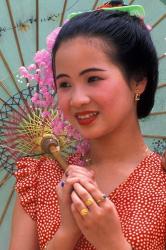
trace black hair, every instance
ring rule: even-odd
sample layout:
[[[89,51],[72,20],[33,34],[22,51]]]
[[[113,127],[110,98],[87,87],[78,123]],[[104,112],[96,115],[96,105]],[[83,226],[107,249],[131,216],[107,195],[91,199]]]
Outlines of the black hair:
[[[113,6],[121,5],[124,6],[125,5],[123,0],[112,0],[106,3],[107,5],[107,3]]]
[[[151,38],[150,33],[143,21],[143,20],[135,16],[131,16],[126,12],[97,10],[95,11],[82,13],[74,17],[63,26],[54,45],[52,52],[52,62],[54,78],[55,80],[55,55],[61,44],[66,41],[80,36],[85,37],[101,39],[105,44],[105,53],[116,63],[123,69],[124,74],[128,80],[133,79],[139,84],[140,81],[145,78],[147,79],[147,84],[145,90],[141,95],[141,99],[137,103],[137,117],[140,118],[146,117],[150,112],[154,104],[154,98],[158,80],[158,61],[156,51]]]

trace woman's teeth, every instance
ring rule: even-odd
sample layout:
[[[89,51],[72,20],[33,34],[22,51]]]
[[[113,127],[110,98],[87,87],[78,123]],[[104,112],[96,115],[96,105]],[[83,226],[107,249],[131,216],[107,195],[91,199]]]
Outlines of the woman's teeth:
[[[97,112],[94,112],[89,114],[83,115],[77,115],[77,118],[80,119],[88,119],[89,118],[97,115]]]

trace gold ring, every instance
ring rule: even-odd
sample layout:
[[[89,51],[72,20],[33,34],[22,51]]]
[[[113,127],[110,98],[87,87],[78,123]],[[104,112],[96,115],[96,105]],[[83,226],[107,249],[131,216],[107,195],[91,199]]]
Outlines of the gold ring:
[[[94,202],[92,198],[90,198],[85,201],[85,205],[88,207],[92,205]]]
[[[107,199],[107,195],[105,194],[103,194],[101,198],[96,201],[97,205],[98,204],[106,200]]]
[[[81,216],[85,216],[88,215],[89,212],[87,208],[83,208],[82,210],[81,208],[80,214]]]

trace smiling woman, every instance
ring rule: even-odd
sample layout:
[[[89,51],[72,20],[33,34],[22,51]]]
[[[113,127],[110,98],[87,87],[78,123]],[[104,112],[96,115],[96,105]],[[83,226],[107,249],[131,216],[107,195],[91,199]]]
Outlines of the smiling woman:
[[[114,129],[119,127],[119,123],[123,127],[123,121],[130,121],[132,112],[135,120],[135,107],[133,103],[135,93],[134,84],[130,88],[125,78],[125,74],[112,62],[102,50],[103,41],[99,39],[85,38],[79,37],[62,44],[56,55],[55,63],[56,67],[56,72],[58,76],[56,82],[59,101],[59,106],[68,120],[80,131],[84,138],[91,139],[99,136],[100,135],[106,135]],[[146,82],[144,78],[139,86],[140,94],[144,90]],[[65,74],[59,74],[59,72],[65,72]],[[72,61],[72,65],[68,62]]]
[[[138,119],[148,116],[153,106],[158,79],[158,61],[155,48],[148,30],[142,19],[143,10],[142,6],[125,6],[115,9],[103,7],[97,10],[74,15],[61,29],[54,44],[52,52],[52,66],[57,92],[59,108],[70,122],[89,143],[89,149],[83,167],[79,163],[79,155],[72,155],[68,160],[69,165],[65,173],[59,166],[58,162],[44,157],[39,160],[28,158],[21,159],[17,165],[19,169],[16,173],[18,198],[16,203],[13,220],[13,233],[11,239],[11,249],[24,250],[41,248],[51,250],[55,249],[68,250],[94,249],[107,250],[164,250],[166,246],[166,226],[165,222],[166,214],[165,206],[166,196],[166,176],[161,164],[161,157],[150,150],[144,142],[140,129]],[[25,244],[25,239],[30,243]],[[39,247],[37,238],[39,238]]]

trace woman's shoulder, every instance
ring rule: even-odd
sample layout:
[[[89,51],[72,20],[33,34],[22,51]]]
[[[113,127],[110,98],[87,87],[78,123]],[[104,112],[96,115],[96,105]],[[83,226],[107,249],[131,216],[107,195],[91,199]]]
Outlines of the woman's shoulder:
[[[16,164],[17,170],[14,174],[16,178],[16,190],[18,194],[21,204],[25,211],[30,215],[33,220],[36,220],[36,205],[38,200],[40,199],[40,202],[45,201],[52,194],[56,195],[55,193],[56,187],[60,181],[64,173],[64,171],[58,162],[54,159],[47,157],[42,157],[38,159],[27,157],[19,159]],[[67,159],[68,164],[79,164],[79,155],[72,155]]]
[[[159,153],[153,152],[145,159],[145,165],[149,168],[149,172],[150,170],[152,174],[156,174],[158,173],[165,178],[166,178],[166,172],[162,165],[162,159],[161,155],[157,154]]]
[[[166,189],[166,172],[163,167],[162,164],[162,157],[158,154],[156,152],[152,152],[149,156],[145,158],[145,159],[142,163],[143,171],[139,171],[143,173],[143,175],[147,181],[147,182],[151,182],[153,186],[157,186],[163,189]]]
[[[16,181],[25,181],[28,177],[29,183],[32,183],[36,181],[40,176],[40,175],[44,175],[44,177],[47,177],[56,172],[56,176],[58,177],[63,171],[59,164],[56,160],[51,159],[47,157],[42,157],[38,159],[33,158],[29,157],[26,157],[19,159],[16,164],[16,171],[14,174],[16,178]]]
[[[16,183],[15,188],[19,198],[21,204],[26,213],[34,220],[36,221],[37,219],[37,205],[39,198],[43,197],[43,199],[48,196],[47,193],[50,194],[51,188],[52,186],[56,187],[60,180],[62,175],[63,175],[63,171],[57,161],[54,160],[47,157],[41,157],[40,159],[36,159],[28,157],[24,157],[17,161],[16,165],[17,169],[17,170],[14,174],[16,178]]]
[[[29,157],[25,157],[18,160],[16,164],[16,171],[14,174],[16,178],[16,187],[17,191],[22,192],[26,191],[27,190],[35,188],[36,189],[42,182],[45,187],[46,190],[47,188],[53,180],[54,184],[54,185],[58,184],[64,172],[64,171],[60,165],[56,160],[49,157],[43,156],[39,158],[38,159]]]
[[[15,188],[19,198],[20,202],[20,203],[26,212],[34,220],[36,220],[36,199],[37,195],[36,193],[38,182],[38,176],[39,168],[41,161],[41,159],[37,159],[28,157],[24,157],[24,158],[19,159],[16,164],[16,172],[14,173],[16,180]]]
[[[64,170],[59,163],[55,159],[48,157],[42,156],[41,158],[37,159],[29,157],[24,157],[17,161],[16,166],[17,170],[14,175],[15,175],[17,184],[17,189],[22,189],[19,191],[21,191],[26,188],[34,187],[41,182],[45,181],[45,186],[49,186],[49,183],[53,181],[54,185],[58,184],[61,179],[63,174],[64,174]],[[67,160],[66,160],[68,164],[79,164],[80,156],[81,155],[75,154],[69,156]]]

